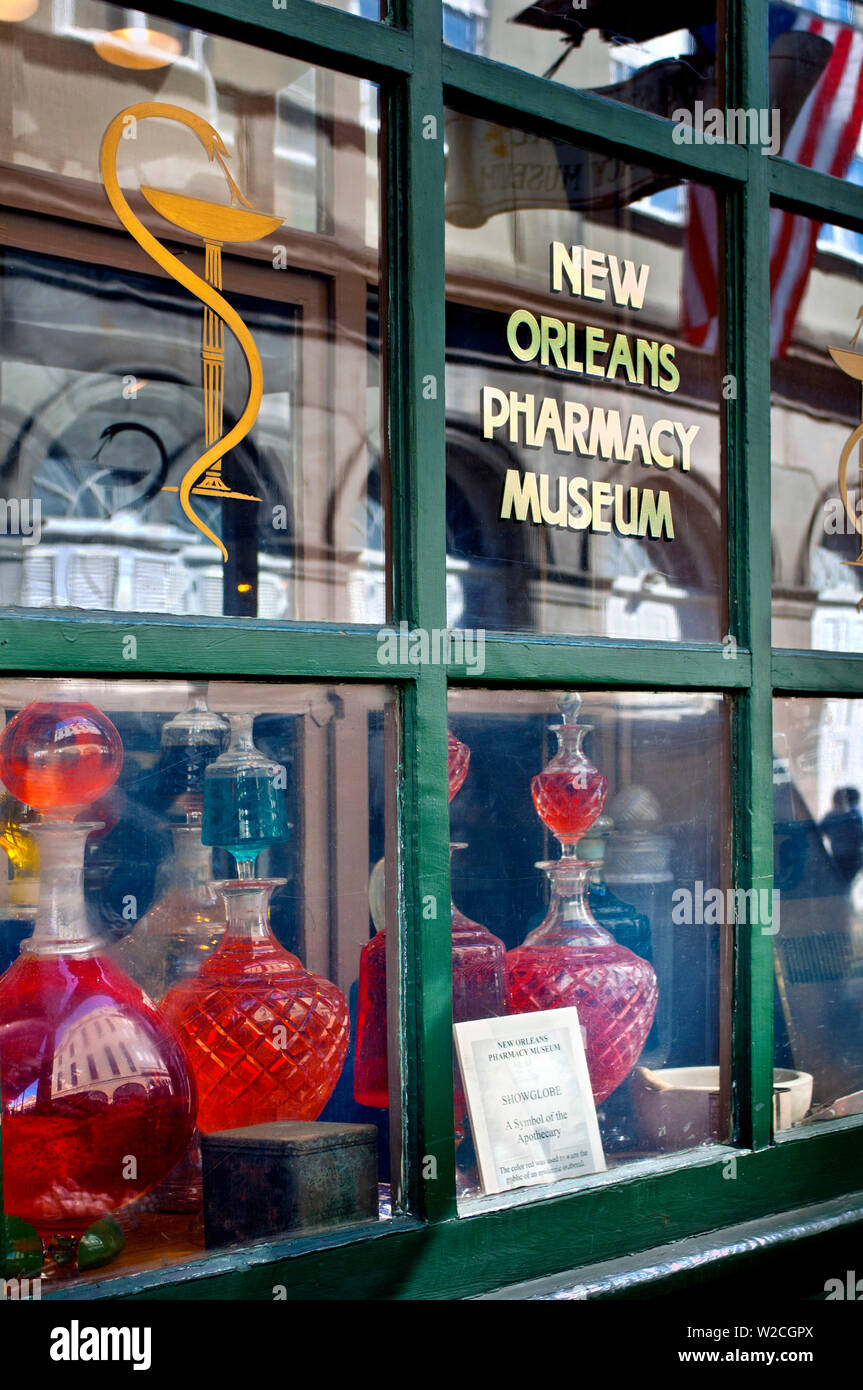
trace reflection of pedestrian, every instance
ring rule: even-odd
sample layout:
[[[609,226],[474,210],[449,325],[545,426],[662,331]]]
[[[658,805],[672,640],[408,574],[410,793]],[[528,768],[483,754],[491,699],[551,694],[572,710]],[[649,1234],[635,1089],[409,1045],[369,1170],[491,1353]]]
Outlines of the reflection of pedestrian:
[[[821,825],[822,832],[829,840],[833,858],[837,867],[849,884],[863,865],[863,817],[859,811],[860,793],[855,787],[843,787],[836,790],[833,795],[833,808],[825,817]]]

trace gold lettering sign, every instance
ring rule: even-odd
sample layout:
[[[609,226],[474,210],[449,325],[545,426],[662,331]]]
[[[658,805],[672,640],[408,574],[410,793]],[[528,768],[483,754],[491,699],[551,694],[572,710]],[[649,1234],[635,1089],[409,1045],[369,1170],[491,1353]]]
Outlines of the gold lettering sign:
[[[701,427],[663,416],[652,420],[635,411],[631,415],[551,395],[541,397],[484,384],[480,392],[483,438],[492,439],[502,433],[509,443],[540,450],[549,442],[554,452],[629,464],[639,455],[643,466],[689,473],[692,465],[692,445]],[[630,536],[675,539],[670,492],[576,477],[551,479],[548,474],[509,468],[505,478],[499,515],[504,520]],[[506,341],[512,358],[523,363],[535,362],[577,375],[626,379],[629,384],[675,393],[681,382],[673,344],[617,332],[607,338],[605,329],[515,307],[507,318]],[[554,241],[550,246],[549,288],[551,293],[611,302],[626,309],[642,310],[651,269],[604,252]]]
[[[251,243],[271,234],[284,219],[257,211],[241,192],[226,166],[228,152],[219,133],[200,116],[175,105],[149,102],[129,106],[111,121],[103,138],[100,155],[101,174],[107,197],[118,219],[147,255],[203,304],[202,358],[205,451],[188,468],[177,489],[181,508],[191,523],[219,549],[224,562],[229,557],[224,544],[193,509],[192,495],[259,501],[256,497],[232,490],[222,477],[222,459],[247,436],[257,418],[262,398],[263,373],[258,349],[242,318],[222,295],[221,252],[224,243]],[[231,196],[230,205],[211,202],[144,185],[140,190],[149,204],[165,221],[201,238],[205,252],[205,278],[200,277],[166,248],[135,215],[120,186],[116,166],[120,143],[131,125],[149,118],[173,121],[189,127],[200,141],[211,163],[218,160]],[[245,406],[235,425],[223,434],[224,372],[224,325],[233,333],[248,364],[249,388]]]

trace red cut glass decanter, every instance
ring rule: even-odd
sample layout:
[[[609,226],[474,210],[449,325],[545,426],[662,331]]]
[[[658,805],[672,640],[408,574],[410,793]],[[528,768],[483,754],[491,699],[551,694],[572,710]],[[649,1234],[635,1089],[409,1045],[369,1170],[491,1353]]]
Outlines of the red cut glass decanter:
[[[505,949],[503,943],[483,926],[469,919],[451,902],[453,1016],[454,1022],[501,1016],[507,1012],[505,985]],[[384,928],[369,940],[361,951],[358,997],[356,1054],[354,1070],[354,1095],[358,1103],[377,1108],[388,1108],[386,932]],[[461,1088],[457,1085],[455,1103],[457,1127],[461,1124],[466,1108]],[[467,846],[452,844],[451,851]]]
[[[591,726],[579,724],[578,719],[582,701],[579,695],[572,693],[561,698],[558,703],[562,718],[561,724],[552,727],[558,738],[558,750],[545,769],[532,779],[531,788],[536,813],[561,844],[561,851],[564,856],[574,856],[577,842],[602,811],[608,790],[607,778],[595,768],[582,750],[582,741]]]
[[[511,1013],[519,1013],[574,1006],[578,1011],[594,1098],[597,1105],[616,1089],[637,1063],[653,1022],[659,992],[652,965],[615,941],[613,935],[596,922],[587,903],[586,892],[593,863],[566,857],[541,865],[551,882],[551,899],[547,915],[541,925],[527,935],[523,945],[507,953],[507,975]]]
[[[502,942],[483,926],[470,920],[451,902],[453,1016],[455,1023],[506,1014],[505,973],[505,949]],[[364,946],[360,954],[354,1094],[358,1103],[377,1108],[388,1108],[386,930],[380,930]],[[448,732],[449,797],[451,801],[464,782],[470,761],[470,749]],[[460,1084],[456,1075],[455,1106],[456,1129],[460,1132],[466,1108]],[[467,846],[451,844],[451,851]]]
[[[28,826],[37,841],[41,864],[39,910],[34,934],[22,944],[21,954],[0,979],[0,1077],[4,1203],[6,1211],[35,1227],[54,1266],[74,1267],[78,1240],[95,1221],[150,1191],[167,1175],[187,1148],[194,1127],[195,1093],[181,1045],[145,993],[112,962],[87,923],[82,882],[84,846],[93,824],[44,823]]]
[[[349,1012],[344,996],[334,984],[305,970],[298,958],[281,947],[268,925],[268,905],[271,892],[285,879],[245,879],[221,881],[216,886],[223,896],[228,916],[227,930],[215,952],[205,960],[197,976],[173,984],[162,1001],[162,1010],[181,1038],[198,1086],[198,1128],[205,1133],[281,1120],[314,1120],[320,1115],[336,1085],[346,1057],[349,1037]]]
[[[532,791],[537,812],[562,845],[562,859],[536,865],[546,871],[552,887],[547,917],[519,947],[507,953],[507,987],[512,1014],[573,1006],[578,1012],[594,1098],[598,1104],[616,1089],[637,1063],[654,1019],[658,994],[656,975],[650,964],[619,943],[594,918],[586,897],[593,861],[577,858],[576,843],[602,811],[608,784],[582,751],[581,742],[591,726],[578,724],[581,697],[568,694],[557,703],[564,720],[556,729],[561,747],[546,769],[532,780]]]

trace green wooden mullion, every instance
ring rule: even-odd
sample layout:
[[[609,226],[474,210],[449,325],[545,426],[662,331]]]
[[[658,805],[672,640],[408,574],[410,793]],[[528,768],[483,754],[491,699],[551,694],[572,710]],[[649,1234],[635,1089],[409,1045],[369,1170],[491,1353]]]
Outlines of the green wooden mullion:
[[[593,639],[485,635],[483,661],[472,665],[452,664],[449,678],[458,684],[495,685],[514,684],[553,687],[574,682],[586,688],[647,687],[667,689],[746,690],[751,678],[751,655],[740,647],[731,658],[731,649],[696,645],[634,642],[630,644]]]
[[[393,622],[383,629],[345,628],[212,619],[185,626],[178,619],[111,616],[96,621],[91,615],[67,614],[60,618],[35,612],[0,619],[0,669],[8,674],[93,673],[136,677],[146,674],[249,678],[415,681],[421,668],[411,663],[406,642],[402,663],[382,664],[381,634],[401,631]],[[729,690],[746,689],[751,681],[751,654],[740,646],[731,660],[726,649],[700,644],[631,643],[535,635],[485,634],[484,668],[451,662],[449,675],[459,683],[551,685],[575,680],[591,685]],[[863,681],[863,659],[789,652],[776,654],[777,685],[789,688],[857,689]],[[409,561],[401,567],[408,578]]]
[[[35,614],[0,617],[0,669],[8,674],[54,673],[58,675],[84,673],[133,677],[153,674],[242,678],[269,678],[383,681],[416,678],[416,667],[381,665],[378,631],[264,623],[253,620],[200,620],[186,626],[179,619],[112,616],[103,620],[72,613],[60,617]]]
[[[772,658],[772,674],[774,690],[778,693],[817,695],[863,695],[863,657],[840,653],[829,653],[775,649]]]
[[[446,628],[445,315],[444,134],[441,75],[442,13],[438,0],[410,0],[407,15],[417,53],[423,55],[412,76],[393,91],[386,124],[388,210],[388,418],[392,505],[393,606],[397,618],[429,632]],[[401,803],[407,1081],[405,1114],[410,1194],[417,1210],[433,1223],[452,1216],[455,1210],[452,1067],[452,999],[449,900],[446,669],[440,665],[413,667],[415,682],[404,696],[404,773]]]
[[[507,66],[445,47],[443,61],[446,104],[507,124],[536,127],[541,123],[541,134],[598,149],[617,148],[631,161],[636,154],[671,167],[683,177],[706,175],[710,181],[723,180],[740,183],[746,179],[747,151],[732,144],[696,145],[676,144],[673,139],[674,124],[669,120]]]
[[[279,0],[278,8],[271,0],[149,0],[148,11],[185,26],[325,65],[378,82],[410,72],[413,66],[413,44],[410,34],[388,24],[363,18],[314,0]]]
[[[729,370],[736,380],[736,395],[728,399],[726,420],[731,632],[752,652],[750,690],[736,700],[733,723],[732,764],[733,863],[735,884],[746,889],[773,889],[773,846],[770,495],[769,188],[767,161],[754,146],[747,149],[748,178],[744,187],[729,196],[726,206],[725,237]],[[742,922],[735,927],[732,1051],[734,1137],[744,1146],[758,1149],[770,1143],[773,1075],[773,936]],[[728,104],[759,109],[768,106],[767,0],[728,0]]]
[[[43,1290],[43,1299],[61,1301],[99,1298],[127,1300],[272,1300],[274,1286],[283,1286],[289,1300],[456,1300],[510,1284],[582,1267],[599,1259],[614,1259],[754,1219],[844,1196],[863,1170],[863,1126],[847,1127],[827,1127],[759,1151],[736,1153],[736,1178],[729,1180],[730,1149],[715,1147],[622,1167],[600,1179],[585,1179],[579,1190],[555,1197],[541,1189],[511,1207],[423,1227],[411,1222],[381,1222],[361,1230],[326,1233],[234,1251],[216,1252],[189,1263],[117,1278],[108,1270],[104,1281]]]
[[[422,679],[405,690],[404,752],[407,782],[404,791],[406,819],[411,826],[403,841],[403,906],[406,950],[405,979],[406,1046],[407,1050],[406,1147],[410,1161],[408,1189],[415,1210],[432,1223],[455,1216],[455,1159],[453,1111],[452,973],[448,842],[449,828],[446,771],[446,676],[442,667],[426,667]]]
[[[767,162],[770,191],[774,201],[790,209],[810,217],[821,217],[826,222],[859,227],[863,226],[863,191],[858,185],[803,166],[771,157]]]

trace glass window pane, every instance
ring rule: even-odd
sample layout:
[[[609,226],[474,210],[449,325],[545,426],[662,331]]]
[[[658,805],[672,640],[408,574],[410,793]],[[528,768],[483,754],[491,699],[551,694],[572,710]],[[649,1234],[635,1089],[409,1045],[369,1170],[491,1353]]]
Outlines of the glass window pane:
[[[673,640],[719,641],[726,632],[726,510],[720,427],[723,395],[733,388],[721,374],[716,198],[710,189],[673,180],[660,172],[452,112],[447,116],[447,241],[448,593],[450,626]]]
[[[650,8],[614,4],[605,0],[455,0],[444,0],[444,41],[464,51],[483,56],[667,117],[682,109],[692,113],[698,100],[710,107],[717,91],[717,10],[714,0],[702,0],[697,4],[668,3]]]
[[[93,0],[43,7],[27,22],[2,26],[0,58],[14,119],[0,167],[4,221],[0,259],[4,322],[0,342],[0,446],[6,510],[0,534],[0,603],[13,606],[376,623],[386,617],[386,478],[382,460],[378,310],[378,106],[376,86],[322,68],[154,19],[145,53],[112,34],[117,12]]]
[[[859,233],[774,209],[771,220],[772,337],[772,417],[773,643],[786,648],[863,652],[863,615],[857,610],[861,594],[861,505],[863,348],[860,343],[858,306],[863,302],[863,238]]]
[[[775,946],[776,1007],[774,1124],[779,1130],[863,1112],[863,875],[863,818],[861,814],[863,700],[786,697],[774,700],[775,881],[781,903]]]
[[[387,1218],[401,1201],[398,1151],[390,1159],[387,1060],[375,1109],[359,1104],[354,1094],[360,952],[378,927],[394,963],[398,944],[394,905],[384,896],[384,856],[393,852],[396,735],[393,693],[379,685],[272,684],[9,679],[0,681],[3,873],[0,877],[0,1054],[4,1203],[17,1260],[39,1234],[63,1273],[75,1277],[75,1244],[80,1241],[79,1281],[151,1270],[230,1246]],[[399,991],[388,995],[393,1105],[399,1097]]]
[[[495,1068],[480,1070],[471,1104],[479,1106],[490,1149],[501,1158],[500,1191],[534,1184],[529,1163],[550,1164],[561,1181],[575,1177],[565,1159],[579,1105],[571,1083],[541,1114],[537,1097],[558,1083],[529,1051],[543,1031],[533,1020],[546,1010],[576,1010],[592,1091],[586,1094],[581,1133],[597,1112],[601,1168],[727,1138],[727,992],[733,897],[729,885],[727,709],[718,695],[588,693],[580,714],[571,697],[556,693],[462,690],[450,693],[451,749],[453,996],[455,1022],[498,1018],[489,1028],[508,1026],[518,1014],[531,1040],[498,1087]],[[466,1201],[494,1191],[478,1170],[474,1123],[460,1075],[455,1089],[458,1187]],[[674,795],[669,795],[668,767],[674,767]]]

